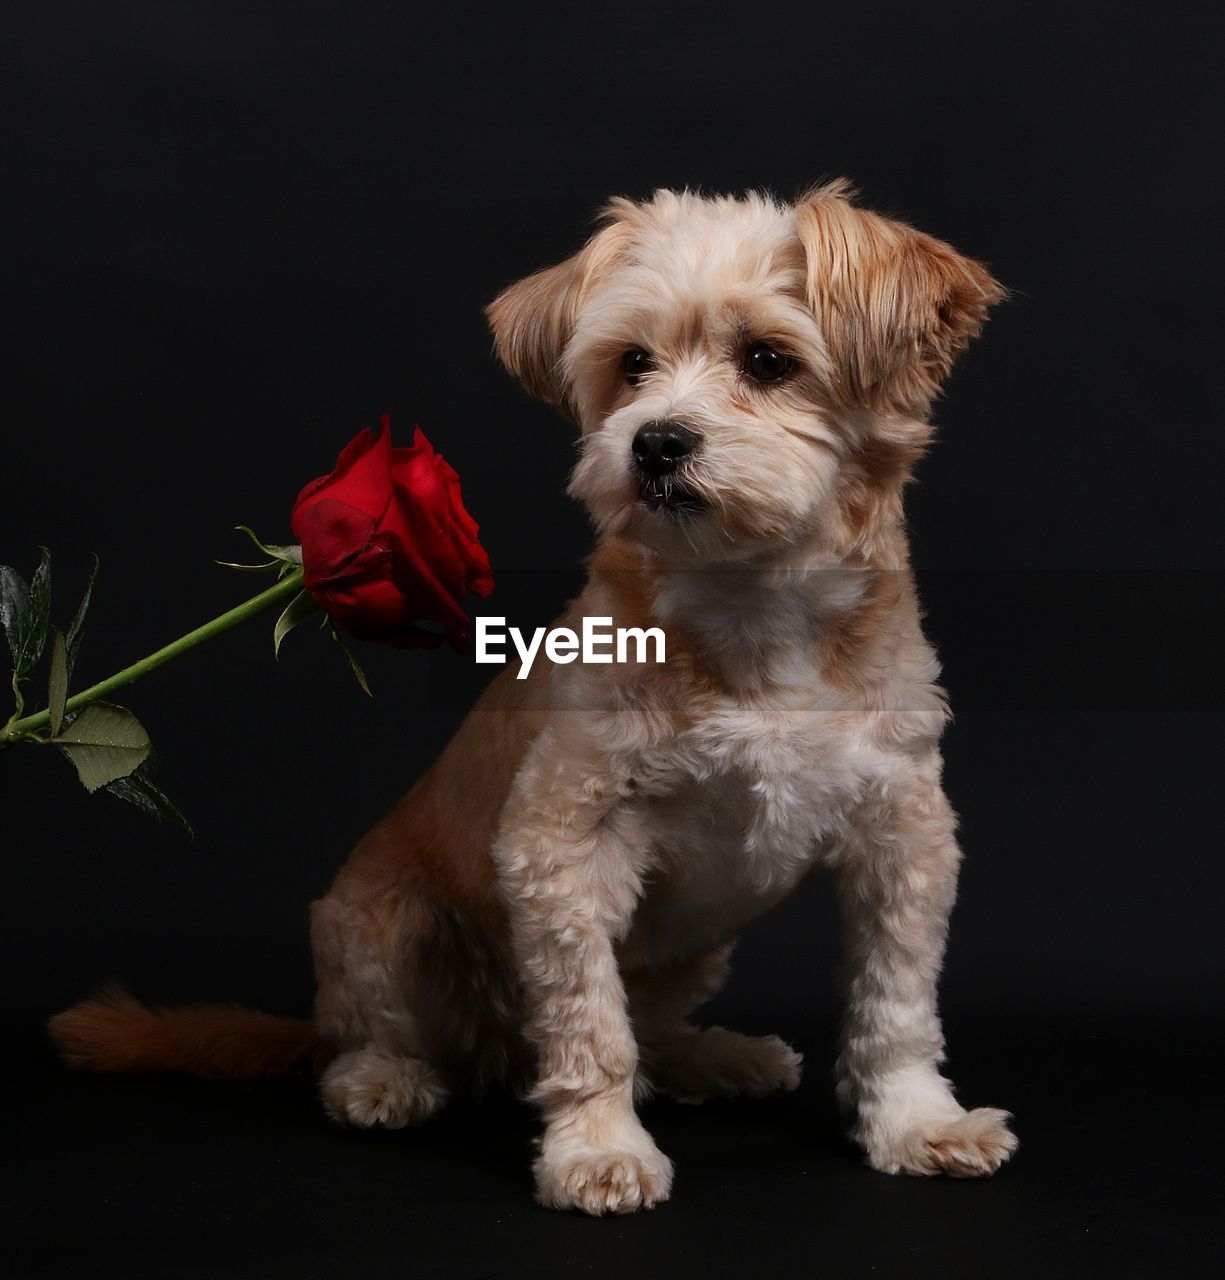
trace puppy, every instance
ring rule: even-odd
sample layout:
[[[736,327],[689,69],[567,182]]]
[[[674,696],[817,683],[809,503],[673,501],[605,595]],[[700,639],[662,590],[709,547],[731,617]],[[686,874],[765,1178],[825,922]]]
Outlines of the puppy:
[[[734,938],[820,867],[833,873],[844,921],[848,1002],[836,1086],[870,1165],[889,1174],[989,1176],[1016,1147],[1003,1110],[964,1110],[943,1075],[936,987],[960,858],[937,745],[947,716],[933,652],[921,632],[902,516],[902,490],[929,437],[928,408],[950,366],[1004,292],[985,269],[938,240],[856,206],[843,181],[817,187],[791,206],[760,195],[723,199],[662,190],[645,202],[611,201],[598,231],[573,258],[512,285],[487,308],[498,357],[529,391],[567,415],[583,433],[569,491],[587,505],[600,536],[585,589],[560,622],[579,631],[584,616],[666,631],[666,663],[536,665],[524,681],[510,668],[492,683],[435,765],[359,845],[311,916],[319,992],[313,1025],[215,1006],[149,1011],[115,991],[53,1018],[51,1031],[69,1062],[100,1069],[175,1069],[217,1075],[275,1074],[314,1059],[328,1112],[344,1124],[395,1128],[424,1122],[455,1092],[500,1084],[529,1089],[545,1120],[534,1176],[541,1204],[600,1215],[652,1207],[669,1196],[673,1168],[637,1118],[634,1100],[652,1088],[687,1100],[795,1089],[802,1061],[782,1040],[696,1026],[690,1016],[723,982]]]

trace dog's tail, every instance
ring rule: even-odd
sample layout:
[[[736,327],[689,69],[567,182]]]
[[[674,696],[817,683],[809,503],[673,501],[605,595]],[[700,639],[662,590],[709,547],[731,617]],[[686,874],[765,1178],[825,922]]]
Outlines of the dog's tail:
[[[311,1070],[321,1070],[330,1053],[309,1020],[271,1016],[235,1005],[209,1004],[148,1008],[116,984],[50,1018],[48,1029],[52,1041],[69,1066],[92,1071],[134,1073],[177,1073],[216,1079],[247,1079],[285,1077]]]

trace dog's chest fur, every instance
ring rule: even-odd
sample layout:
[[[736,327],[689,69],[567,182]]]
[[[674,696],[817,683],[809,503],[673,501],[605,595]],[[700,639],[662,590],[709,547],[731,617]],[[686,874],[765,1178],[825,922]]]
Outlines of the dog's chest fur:
[[[834,686],[823,676],[813,624],[814,595],[823,593],[817,605],[828,605],[829,587],[818,588],[813,580],[801,592],[771,590],[769,602],[737,600],[742,629],[737,646],[758,664],[742,688],[711,700],[678,738],[669,753],[670,781],[633,800],[652,851],[651,870],[623,951],[625,963],[660,965],[726,942],[786,896],[813,867],[836,855],[847,820],[857,805],[899,771],[914,767],[915,743],[937,737],[944,715],[939,695],[913,671],[898,670],[869,702]],[[709,601],[702,602],[720,636],[736,636],[736,626]],[[920,635],[915,635],[920,653],[931,655]],[[768,628],[772,643],[761,642]]]
[[[837,839],[847,815],[886,767],[858,737],[853,727],[826,711],[780,713],[773,708],[727,705],[686,733],[678,746],[678,758],[685,761],[685,774],[667,794],[644,797],[640,802],[644,833],[652,845],[652,867],[626,946],[635,959],[657,965],[724,942],[788,894]]]

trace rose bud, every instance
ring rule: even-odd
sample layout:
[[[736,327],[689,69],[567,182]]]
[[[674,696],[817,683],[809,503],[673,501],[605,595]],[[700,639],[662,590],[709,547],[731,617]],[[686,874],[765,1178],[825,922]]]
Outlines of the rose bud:
[[[408,647],[437,647],[444,635],[456,649],[465,650],[469,618],[460,604],[467,590],[486,597],[494,587],[488,557],[478,538],[478,527],[462,505],[459,477],[435,451],[418,427],[411,448],[392,448],[388,419],[384,417],[380,433],[365,428],[341,452],[333,472],[306,485],[291,510],[291,525],[302,550],[305,588],[340,628],[357,638]]]

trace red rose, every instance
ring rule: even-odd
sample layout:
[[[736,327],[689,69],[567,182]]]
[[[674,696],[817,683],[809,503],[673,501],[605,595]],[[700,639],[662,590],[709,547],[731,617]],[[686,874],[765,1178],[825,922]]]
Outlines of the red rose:
[[[436,647],[445,635],[455,648],[464,650],[469,619],[460,604],[466,590],[486,597],[494,587],[487,555],[478,539],[478,527],[462,505],[459,477],[434,450],[418,427],[410,448],[393,448],[387,416],[378,435],[367,427],[341,452],[333,472],[306,485],[291,510],[291,525],[302,550],[305,588],[341,628],[359,638],[410,647]],[[421,624],[432,624],[442,631],[429,630]]]

